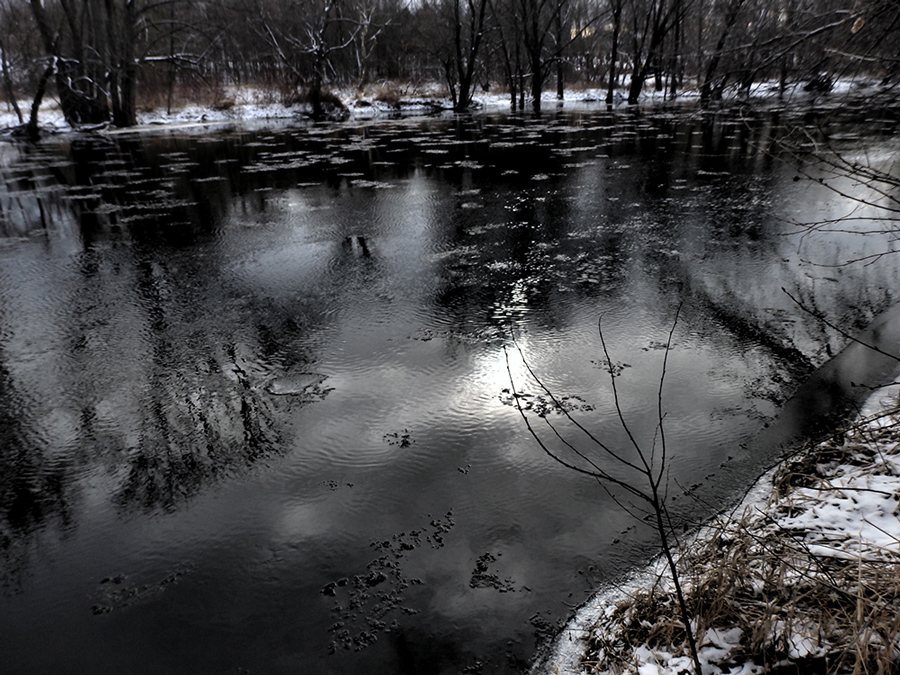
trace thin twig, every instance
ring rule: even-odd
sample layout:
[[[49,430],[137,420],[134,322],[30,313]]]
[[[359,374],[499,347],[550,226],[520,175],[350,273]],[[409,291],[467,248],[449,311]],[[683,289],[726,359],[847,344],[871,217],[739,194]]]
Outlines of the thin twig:
[[[876,346],[865,342],[859,339],[833,324],[821,313],[808,308],[782,286],[782,291],[799,307],[806,312],[837,332],[844,337],[850,340],[896,361],[900,362],[900,356],[886,352]]]

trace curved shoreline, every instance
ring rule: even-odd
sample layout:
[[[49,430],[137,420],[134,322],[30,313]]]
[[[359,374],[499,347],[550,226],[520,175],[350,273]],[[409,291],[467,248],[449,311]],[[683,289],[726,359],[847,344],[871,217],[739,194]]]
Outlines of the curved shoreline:
[[[657,585],[667,573],[665,561],[660,554],[644,566],[631,571],[623,578],[607,582],[579,607],[565,626],[554,639],[546,651],[531,668],[530,675],[580,675],[585,672],[581,666],[581,661],[588,647],[587,642],[593,626],[606,611],[621,602],[633,598],[635,594]],[[773,491],[772,477],[781,465],[780,463],[759,477],[748,489],[739,504],[728,510],[729,516],[721,515],[715,518],[729,517],[750,507],[764,504]],[[679,551],[688,544],[703,540],[709,536],[712,527],[707,525],[682,542]]]
[[[851,425],[841,434],[842,440],[824,441],[782,460],[754,482],[738,505],[715,518],[679,546],[681,557],[705,545],[725,531],[735,532],[759,526],[759,520],[771,520],[770,512],[797,510],[791,501],[800,490],[784,490],[785,476],[796,478],[798,474],[790,472],[805,462],[815,470],[800,478],[823,482],[842,481],[844,491],[859,490],[887,494],[886,490],[846,486],[859,477],[880,477],[895,487],[885,505],[892,506],[895,517],[900,507],[900,444],[896,430],[900,422],[898,402],[900,384],[892,383],[873,392]],[[579,609],[530,671],[532,675],[570,675],[629,672],[665,675],[682,672],[689,663],[676,644],[667,649],[640,644],[625,644],[625,650],[633,653],[633,661],[620,669],[588,668],[584,662],[587,654],[597,646],[591,644],[600,623],[602,631],[618,625],[612,615],[633,612],[632,621],[647,622],[633,606],[653,595],[666,592],[668,572],[661,555],[644,567],[630,573],[626,578],[607,583]],[[701,641],[701,656],[705,673],[726,673],[748,675],[765,672],[772,667],[805,664],[811,659],[827,662],[841,646],[821,637],[827,630],[811,619],[809,625],[798,628],[799,634],[780,635],[778,626],[773,627],[772,643],[782,639],[791,646],[777,663],[757,663],[745,655],[741,644],[746,640],[737,626],[714,626],[705,631]],[[863,533],[867,517],[854,521],[853,508],[837,504],[837,509],[851,524],[846,527],[847,538],[855,544],[847,550],[840,549],[832,542],[824,549],[814,542],[805,547],[824,557],[851,558],[858,554],[860,569],[872,550],[879,563],[887,560],[894,562],[900,553],[900,518],[896,518],[897,531],[878,528],[890,542],[868,540]],[[846,464],[831,462],[819,463],[821,453],[834,452],[834,445],[858,443],[860,436],[866,441],[873,457],[879,458],[870,464],[853,455]],[[812,496],[804,494],[811,516],[801,521],[804,525],[819,521],[815,511],[827,506],[834,488],[829,484],[828,493],[814,486]],[[796,535],[793,529],[780,529],[775,533],[792,546]],[[682,573],[683,578],[697,578],[701,572],[688,564]],[[898,650],[898,637],[895,633],[889,649]],[[611,635],[607,641],[622,640],[623,635]],[[811,530],[814,539],[822,534]],[[772,613],[783,612],[777,606]],[[849,505],[858,500],[851,496]]]

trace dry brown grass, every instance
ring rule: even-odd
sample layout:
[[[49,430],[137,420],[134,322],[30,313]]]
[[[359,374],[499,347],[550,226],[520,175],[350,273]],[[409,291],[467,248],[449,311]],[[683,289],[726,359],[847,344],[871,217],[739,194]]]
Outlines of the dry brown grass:
[[[752,661],[770,673],[812,672],[883,675],[900,672],[900,554],[854,539],[856,532],[824,539],[821,534],[783,528],[777,520],[803,511],[836,491],[853,500],[852,489],[833,485],[842,465],[851,465],[873,475],[886,473],[898,465],[885,461],[883,456],[900,453],[900,419],[896,411],[882,418],[879,428],[861,423],[840,436],[809,449],[783,465],[773,476],[774,489],[770,501],[762,507],[749,507],[737,517],[718,519],[682,554],[680,568],[692,614],[696,619],[695,634],[701,641],[709,629],[741,628],[740,644],[728,656],[732,666]],[[684,627],[679,621],[672,593],[666,590],[644,591],[615,608],[595,624],[583,664],[591,672],[636,672],[632,647],[641,645],[681,654],[685,638]],[[897,505],[893,515],[900,513],[900,476],[892,497]],[[827,547],[843,551],[834,554]]]
[[[360,100],[366,100],[375,101],[399,109],[404,102],[449,98],[449,92],[445,85],[437,83],[428,83],[400,82],[392,80],[384,80],[376,83],[369,83],[356,89],[356,97]]]
[[[327,89],[322,89],[319,95],[321,104],[325,107],[341,110],[346,107],[338,95]],[[303,105],[310,103],[310,92],[307,90],[288,92],[283,101],[284,105],[289,106]]]
[[[152,112],[156,110],[165,110],[171,104],[172,109],[176,110],[189,106],[202,106],[225,111],[234,105],[234,101],[228,98],[222,86],[218,84],[195,79],[191,79],[175,82],[172,88],[170,99],[169,84],[165,71],[146,73],[138,90],[137,109],[143,112]]]
[[[384,84],[378,88],[374,96],[375,100],[393,107],[399,108],[405,94],[404,89],[394,84]]]

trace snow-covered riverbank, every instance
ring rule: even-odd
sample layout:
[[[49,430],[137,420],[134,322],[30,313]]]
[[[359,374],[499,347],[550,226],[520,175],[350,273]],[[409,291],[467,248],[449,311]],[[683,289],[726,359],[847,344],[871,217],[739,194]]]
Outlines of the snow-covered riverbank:
[[[138,111],[138,127],[178,126],[188,124],[210,124],[245,121],[297,119],[306,119],[311,111],[307,104],[286,105],[272,92],[248,86],[226,87],[220,101],[209,105],[187,103],[174,107],[168,111],[164,108]],[[332,92],[346,105],[345,115],[351,119],[367,119],[398,114],[431,114],[452,110],[452,102],[442,86],[434,85],[418,88],[409,87],[380,90],[376,86],[364,91],[351,89]],[[41,108],[39,119],[41,126],[53,130],[69,130],[57,103],[48,98]],[[474,109],[487,109],[508,110],[510,106],[509,94],[498,92],[481,93],[474,98]],[[598,89],[566,90],[562,104],[598,103],[604,100],[605,92]],[[7,105],[0,107],[0,129],[16,127],[19,121],[14,111]],[[559,104],[554,93],[548,92],[541,102],[545,107]],[[650,91],[644,96],[648,100],[662,98],[662,94]],[[28,115],[28,101],[19,101],[23,115]],[[621,91],[617,99],[623,99]]]
[[[739,507],[713,521],[682,549],[682,580],[688,589],[704,675],[752,675],[767,672],[883,672],[882,667],[900,659],[900,499],[900,412],[896,385],[873,393],[856,422],[844,433],[808,449],[761,477]],[[549,657],[536,666],[535,673],[635,673],[639,675],[673,675],[693,671],[664,566],[657,564],[620,584],[602,590],[578,612],[557,640]]]
[[[184,103],[167,110],[163,108],[145,109],[138,112],[138,128],[176,127],[195,124],[214,124],[307,118],[310,108],[304,104],[286,105],[275,93],[250,86],[227,86],[215,103],[203,104]],[[356,89],[336,90],[332,93],[347,107],[342,113],[349,119],[367,119],[398,114],[431,114],[451,111],[452,102],[444,87],[434,84],[415,88],[410,86],[372,87],[362,91]],[[559,106],[604,105],[606,94],[605,88],[566,88],[562,101],[557,99],[555,91],[545,91],[541,106],[546,110]],[[39,122],[42,128],[52,131],[71,131],[56,101],[48,97],[40,109]],[[509,94],[498,90],[488,92],[479,91],[474,98],[473,108],[483,110],[510,110]],[[683,102],[698,100],[698,91],[689,88],[682,90],[673,102],[666,93],[647,86],[640,98],[643,103]],[[875,92],[880,88],[873,82],[838,81],[828,96],[836,99],[851,92]],[[749,91],[752,99],[773,99],[778,93],[778,83],[760,81]],[[6,103],[0,106],[0,132],[17,127],[20,123],[13,109]],[[821,98],[822,94],[808,94],[801,83],[788,86],[784,100]],[[621,89],[615,92],[615,105],[625,105],[625,90]],[[30,101],[20,100],[18,106],[27,119]]]

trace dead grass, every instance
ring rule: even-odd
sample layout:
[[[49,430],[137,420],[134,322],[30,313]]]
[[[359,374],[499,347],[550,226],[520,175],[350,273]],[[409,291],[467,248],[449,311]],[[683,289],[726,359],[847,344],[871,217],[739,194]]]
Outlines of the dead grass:
[[[171,104],[172,109],[176,110],[191,106],[207,107],[218,110],[227,110],[234,106],[234,101],[226,95],[224,88],[218,84],[202,81],[197,79],[176,82],[172,87],[170,99],[169,85],[165,73],[160,71],[152,76],[145,74],[144,79],[149,81],[139,88],[139,97],[137,103],[138,110],[142,112],[152,112],[156,110],[165,110]]]
[[[449,97],[449,92],[444,84],[433,83],[400,82],[392,80],[385,80],[375,83],[370,83],[356,89],[355,96],[358,100],[364,101],[368,100],[378,102],[394,108],[399,109],[403,104],[408,102],[419,103],[423,101],[445,99]]]
[[[875,425],[859,424],[842,435],[803,452],[775,473],[773,495],[766,505],[746,509],[738,518],[720,518],[681,556],[680,565],[690,607],[696,621],[695,634],[702,641],[710,629],[741,629],[740,643],[727,655],[725,666],[753,662],[769,673],[816,672],[883,675],[900,672],[900,554],[867,543],[851,532],[828,535],[784,527],[780,523],[836,493],[853,500],[853,489],[834,485],[842,466],[858,467],[866,475],[895,475],[898,464],[884,459],[900,452],[900,418],[895,410]],[[608,612],[592,629],[583,663],[588,672],[632,673],[636,671],[633,647],[642,645],[675,653],[686,653],[684,626],[678,621],[673,594],[666,590],[645,590]],[[895,517],[900,511],[900,476],[892,495]]]
[[[402,101],[406,93],[405,90],[396,84],[387,83],[378,87],[374,96],[375,100],[395,108],[399,108]]]
[[[344,104],[338,95],[326,89],[322,89],[320,93],[320,101],[323,107],[332,109],[341,110],[346,109]],[[283,102],[286,106],[306,105],[310,103],[310,93],[306,90],[290,92],[285,98]]]

